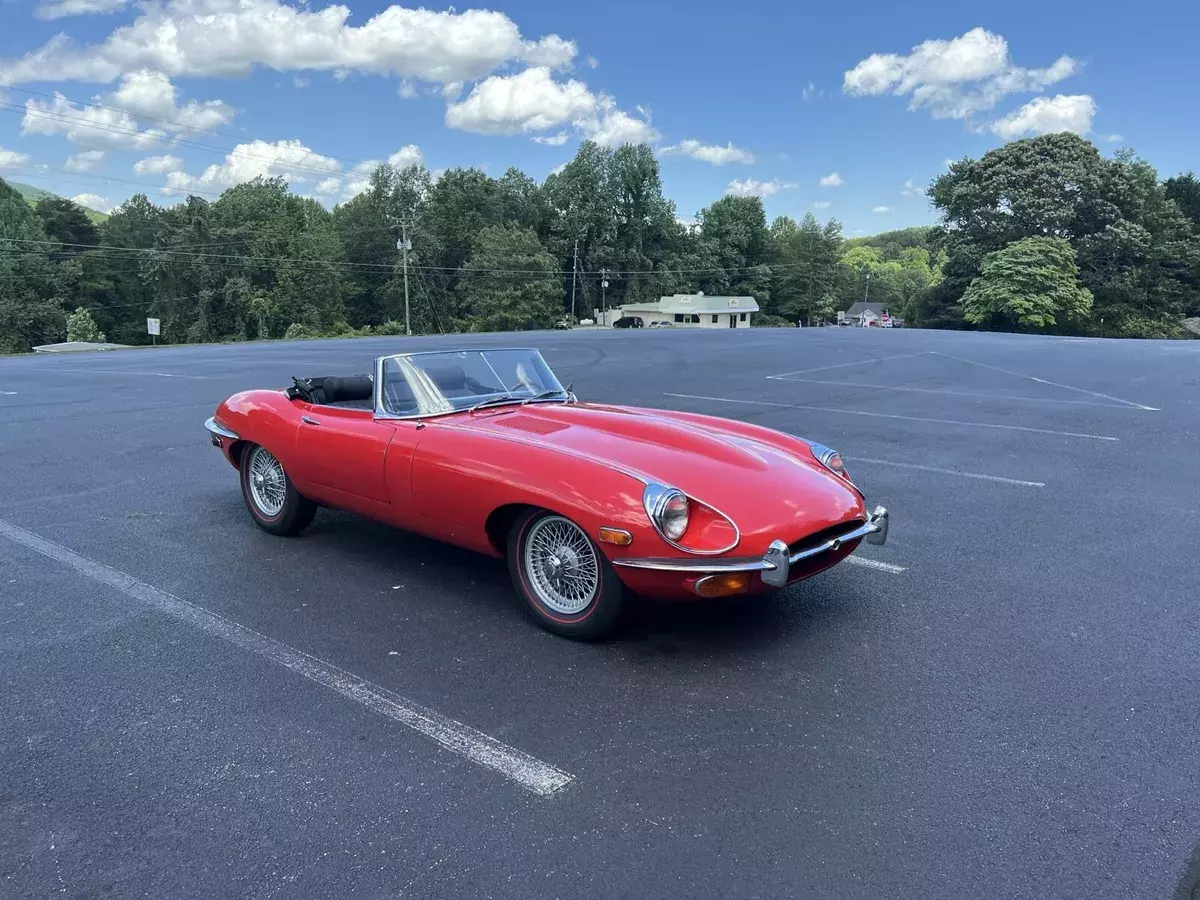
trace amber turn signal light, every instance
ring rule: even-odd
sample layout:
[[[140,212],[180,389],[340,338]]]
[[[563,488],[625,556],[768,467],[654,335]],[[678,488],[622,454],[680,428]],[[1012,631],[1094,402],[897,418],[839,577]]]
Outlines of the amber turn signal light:
[[[750,582],[750,574],[745,572],[738,572],[725,574],[711,575],[701,579],[695,583],[694,588],[695,592],[702,597],[718,597],[741,593],[748,590]]]
[[[629,532],[619,529],[608,527],[601,527],[598,534],[601,542],[621,546],[626,546],[632,543],[633,538]]]

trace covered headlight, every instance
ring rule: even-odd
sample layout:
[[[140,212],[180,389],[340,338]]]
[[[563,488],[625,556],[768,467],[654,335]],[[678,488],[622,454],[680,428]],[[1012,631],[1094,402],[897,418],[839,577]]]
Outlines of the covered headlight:
[[[821,444],[813,442],[810,446],[810,450],[815,458],[824,466],[832,472],[844,478],[849,479],[849,475],[838,451]]]
[[[690,504],[686,495],[680,490],[657,484],[647,485],[644,495],[644,503],[647,513],[655,527],[664,537],[671,541],[678,541],[687,530],[690,512]]]

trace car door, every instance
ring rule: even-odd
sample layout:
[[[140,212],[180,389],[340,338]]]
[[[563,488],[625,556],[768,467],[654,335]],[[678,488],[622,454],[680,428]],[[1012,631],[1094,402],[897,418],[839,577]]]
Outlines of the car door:
[[[392,500],[386,475],[389,450],[397,430],[394,423],[376,421],[373,412],[367,410],[300,403],[302,413],[296,437],[297,482],[306,482],[319,488],[314,493],[325,494],[329,491],[371,501],[378,504],[389,504]]]

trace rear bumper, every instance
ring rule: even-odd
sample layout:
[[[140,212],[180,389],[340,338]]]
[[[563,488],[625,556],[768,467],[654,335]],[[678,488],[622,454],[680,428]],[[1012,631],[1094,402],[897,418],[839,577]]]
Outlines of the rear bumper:
[[[832,537],[818,545],[791,553],[787,543],[778,539],[772,542],[765,554],[760,557],[720,558],[697,557],[647,558],[625,558],[612,560],[613,566],[649,573],[680,573],[687,577],[688,582],[693,584],[710,575],[738,573],[758,573],[764,588],[781,588],[793,580],[793,567],[802,562],[809,562],[807,569],[811,575],[825,567],[811,565],[825,554],[832,559],[845,557],[840,551],[865,539],[869,544],[882,545],[888,539],[889,513],[884,507],[877,507],[869,514],[866,522]]]

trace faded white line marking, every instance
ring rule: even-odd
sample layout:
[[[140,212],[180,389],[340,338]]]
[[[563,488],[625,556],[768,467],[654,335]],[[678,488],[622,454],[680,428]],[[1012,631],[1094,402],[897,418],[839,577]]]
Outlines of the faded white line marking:
[[[904,572],[907,568],[866,558],[859,557],[852,554],[844,559],[845,562],[886,572],[893,574],[899,574]]]
[[[1083,433],[1059,431],[1023,426],[950,420],[935,418],[878,413],[840,408],[833,408],[810,405],[796,405],[765,401],[747,400],[678,393],[664,392],[664,396],[720,402],[766,406],[784,409],[818,411],[822,412],[899,420],[904,420],[972,427],[1006,430],[1115,442],[1119,440],[1117,437]]]
[[[104,369],[88,367],[76,367],[55,366],[46,368],[46,372],[64,372],[113,375],[122,376],[140,377],[144,376],[201,380],[206,379],[208,376],[156,372]]]
[[[781,373],[765,377],[773,379],[779,379],[794,375],[804,374],[838,368],[847,367],[891,360],[927,355],[927,351],[923,351],[878,358],[872,358],[862,359],[851,362],[818,367],[799,371]]]
[[[330,689],[394,721],[404,724],[474,763],[493,769],[539,796],[550,796],[573,782],[573,777],[534,757],[501,742],[473,728],[420,705],[320,659],[272,639],[217,614],[144,583],[127,574],[87,558],[0,519],[0,534],[49,558],[53,559],[150,607],[277,664]]]
[[[17,392],[13,391],[0,391],[0,395],[13,396],[17,395]]]
[[[1018,402],[1047,403],[1087,406],[1114,409],[1123,409],[1134,408],[1127,404],[1101,403],[1093,401],[1075,400],[1059,398],[1036,398],[942,389],[921,388],[891,385],[815,380],[789,377],[785,378],[774,376],[774,379],[792,383],[800,383],[855,388],[867,388],[875,390],[884,390],[958,396],[972,398],[1002,400]],[[1136,407],[1140,409],[1150,409],[1147,407]]]
[[[955,470],[901,462],[859,457],[843,457],[846,461],[897,467],[948,475],[1015,485],[1041,488],[1046,486],[1045,483],[990,475],[959,470]]]
[[[963,363],[1034,381],[1034,382],[1086,394],[1147,411],[1161,411],[1160,408],[1151,407],[1098,392],[1072,386],[1048,380],[992,365],[948,355],[933,351],[928,351],[932,354]]]

